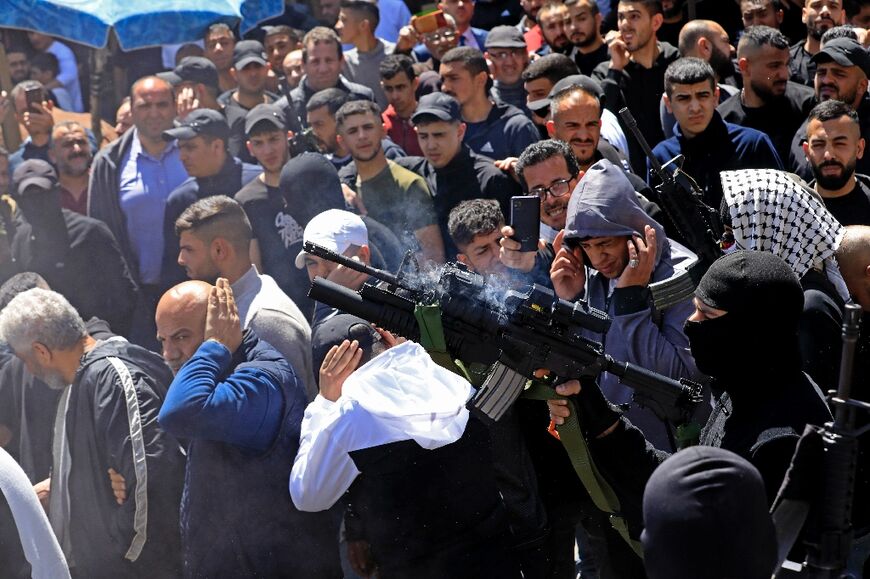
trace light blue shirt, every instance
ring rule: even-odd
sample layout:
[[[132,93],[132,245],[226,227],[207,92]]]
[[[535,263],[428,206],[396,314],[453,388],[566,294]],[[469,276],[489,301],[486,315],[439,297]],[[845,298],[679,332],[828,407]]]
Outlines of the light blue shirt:
[[[163,227],[166,201],[170,193],[189,177],[181,161],[177,144],[174,140],[166,148],[160,158],[154,158],[142,149],[137,133],[133,138],[130,150],[121,160],[119,193],[121,208],[125,216],[128,234],[134,252],[137,256],[141,281],[145,284],[159,284],[164,246]]]
[[[404,26],[408,24],[411,18],[411,14],[406,4],[400,0],[379,0],[380,16],[380,20],[375,32],[375,36],[393,43],[397,41],[400,29]]]

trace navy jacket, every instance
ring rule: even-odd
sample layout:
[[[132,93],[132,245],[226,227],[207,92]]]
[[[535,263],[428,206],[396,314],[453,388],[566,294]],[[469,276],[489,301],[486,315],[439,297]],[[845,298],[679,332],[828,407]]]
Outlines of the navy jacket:
[[[185,209],[197,201],[210,196],[221,195],[232,197],[244,186],[262,173],[262,167],[245,163],[234,157],[227,155],[226,161],[218,173],[212,176],[199,178],[191,176],[171,192],[167,200],[164,222],[164,254],[160,280],[163,287],[170,287],[187,279],[182,269],[177,263],[179,248],[179,240],[175,232],[175,222]]]
[[[674,136],[659,143],[653,150],[653,155],[663,164],[679,154],[684,154],[685,158],[682,168],[689,175],[694,178],[703,192],[705,203],[718,210],[723,195],[719,172],[726,170],[761,168],[783,169],[782,163],[769,137],[758,130],[725,122],[717,111],[711,121],[703,132],[691,139],[685,138],[678,124],[674,128]],[[648,179],[651,185],[658,184],[658,179],[648,172]]]
[[[476,153],[496,159],[504,159],[508,157],[519,157],[528,145],[539,141],[539,133],[533,122],[517,107],[501,102],[495,102],[486,120],[479,123],[467,123],[467,128],[463,142],[470,147]]]
[[[181,505],[182,549],[186,577],[267,577],[322,578],[342,577],[338,555],[338,525],[330,513],[302,513],[295,509],[290,498],[287,483],[298,447],[301,423],[306,403],[304,387],[282,356],[248,329],[239,348],[233,353],[217,341],[205,341],[176,375],[159,416],[161,426],[187,441],[187,465]]]

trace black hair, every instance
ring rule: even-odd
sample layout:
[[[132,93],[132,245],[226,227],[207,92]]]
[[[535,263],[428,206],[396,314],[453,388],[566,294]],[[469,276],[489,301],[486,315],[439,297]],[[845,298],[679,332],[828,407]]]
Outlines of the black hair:
[[[31,67],[37,69],[51,72],[52,76],[56,77],[59,73],[59,62],[56,56],[49,52],[41,52],[33,55],[30,59]]]
[[[619,3],[623,3],[623,2],[642,5],[646,9],[650,16],[663,13],[663,9],[661,0],[620,0]]]
[[[576,176],[580,170],[580,166],[570,146],[566,143],[562,141],[554,139],[547,139],[529,145],[522,153],[517,162],[515,170],[524,188],[528,190],[528,186],[524,178],[524,171],[527,167],[539,164],[551,158],[559,156],[564,157],[568,171],[572,176]]]
[[[560,80],[569,76],[579,74],[579,70],[576,64],[571,58],[566,55],[557,53],[550,53],[530,63],[528,67],[522,72],[522,80],[525,82],[536,80],[540,78],[546,78],[551,81],[554,85]]]
[[[860,13],[863,7],[870,6],[870,0],[845,0],[843,5],[847,18],[852,18]]]
[[[596,1],[597,0],[565,0],[564,3],[567,6],[571,6],[580,3],[581,1],[585,2],[586,7],[590,8],[590,13],[593,17],[599,14],[600,10]]]
[[[808,116],[808,121],[817,120],[821,122],[837,119],[843,116],[847,116],[857,125],[859,125],[859,117],[856,111],[846,103],[838,100],[831,99],[823,102],[815,106],[810,112]]]
[[[323,43],[333,43],[336,47],[337,56],[341,58],[343,53],[341,40],[337,34],[333,29],[322,26],[316,26],[307,32],[302,39],[303,46],[302,53],[304,63],[307,63],[307,48],[309,44],[317,45]]]
[[[363,114],[370,114],[374,116],[377,122],[381,120],[380,112],[380,108],[375,102],[367,100],[353,100],[345,103],[339,108],[335,115],[337,130],[340,131],[347,117]]]
[[[413,81],[416,76],[416,72],[413,66],[414,62],[409,56],[402,54],[393,54],[386,57],[379,65],[379,75],[382,80],[388,80],[393,78],[398,74],[404,72],[407,76],[409,81]]]
[[[348,9],[360,13],[364,19],[369,21],[372,35],[380,22],[379,9],[377,2],[370,0],[342,0],[340,4],[341,8]]]
[[[822,36],[820,40],[821,44],[824,44],[836,38],[847,38],[852,40],[858,42],[858,37],[852,25],[850,24],[845,24],[828,29]]]
[[[462,202],[451,210],[448,219],[448,231],[455,245],[460,246],[466,246],[473,241],[475,236],[489,233],[502,227],[506,222],[497,199],[471,199]]]
[[[695,84],[708,81],[713,89],[716,84],[714,71],[708,62],[696,57],[683,57],[673,62],[667,67],[664,77],[664,85],[666,94],[670,97],[673,91],[673,85],[678,84]]]
[[[464,69],[470,73],[473,78],[483,72],[489,73],[489,69],[485,58],[483,54],[480,50],[466,46],[461,46],[450,49],[442,58],[441,64],[462,63]]]
[[[769,46],[779,50],[789,50],[789,40],[781,31],[768,26],[758,25],[746,28],[738,44],[737,54],[740,58],[746,50]]]
[[[15,275],[10,278],[0,286],[0,312],[4,309],[14,297],[23,292],[35,288],[40,287],[47,288],[48,284],[42,276],[34,272],[23,272]]]
[[[334,116],[339,109],[350,99],[349,95],[344,91],[337,88],[328,88],[315,93],[309,100],[306,105],[306,111],[310,112],[325,106],[328,106],[329,114]]]

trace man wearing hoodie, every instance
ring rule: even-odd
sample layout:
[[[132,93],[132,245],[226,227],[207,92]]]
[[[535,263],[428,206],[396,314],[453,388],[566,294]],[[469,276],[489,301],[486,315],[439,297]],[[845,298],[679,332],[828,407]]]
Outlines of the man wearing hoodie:
[[[453,97],[460,103],[463,121],[466,125],[464,141],[474,152],[496,159],[518,156],[526,147],[539,139],[539,134],[533,122],[519,109],[511,105],[491,100],[487,90],[490,80],[486,59],[480,51],[469,47],[460,46],[447,52],[442,59],[439,71],[442,81],[442,92]]]
[[[693,310],[689,297],[663,310],[657,309],[650,298],[649,284],[670,278],[684,270],[694,257],[691,252],[666,237],[661,226],[643,211],[633,188],[621,169],[603,159],[591,167],[579,182],[568,203],[565,227],[554,241],[555,258],[550,270],[553,287],[559,297],[568,300],[583,298],[592,306],[606,311],[613,319],[607,334],[589,333],[588,337],[604,344],[607,353],[617,359],[636,364],[675,379],[696,377],[697,373],[682,326]],[[630,404],[627,415],[658,449],[675,449],[668,427],[650,411],[632,402],[632,390],[609,373],[600,377],[602,392],[614,404]],[[541,179],[536,173],[552,174],[548,180],[558,177],[547,163],[536,163],[523,169],[523,177],[530,184]],[[551,163],[562,162],[561,158],[553,157]],[[551,191],[558,184],[549,183]]]

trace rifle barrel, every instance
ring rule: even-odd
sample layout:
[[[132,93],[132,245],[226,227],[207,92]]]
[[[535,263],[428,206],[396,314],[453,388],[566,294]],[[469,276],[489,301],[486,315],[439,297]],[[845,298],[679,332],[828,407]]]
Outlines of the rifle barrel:
[[[358,272],[367,274],[393,285],[401,285],[396,276],[389,272],[368,266],[360,262],[334,252],[327,248],[312,242],[306,241],[303,246],[303,250],[307,253],[339,264]]]

